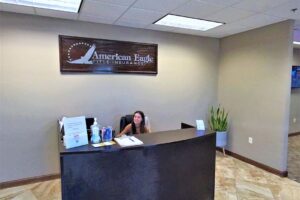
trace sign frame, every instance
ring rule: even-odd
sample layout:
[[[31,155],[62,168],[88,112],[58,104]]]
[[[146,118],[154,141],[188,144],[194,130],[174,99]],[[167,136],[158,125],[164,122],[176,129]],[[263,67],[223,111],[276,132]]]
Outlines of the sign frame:
[[[104,74],[112,74],[116,73],[127,74],[140,74],[157,75],[158,71],[158,45],[151,43],[139,43],[137,42],[101,39],[72,36],[59,35],[59,47],[60,69],[60,73],[81,73]],[[75,42],[67,48],[66,42],[71,44],[72,39]],[[76,54],[77,58],[71,58],[72,54]],[[74,50],[72,49],[76,47],[78,51]],[[112,53],[107,55],[106,51]],[[97,62],[108,62],[103,64]],[[120,53],[117,52],[119,49]],[[127,50],[128,47],[130,51]],[[116,63],[118,64],[111,64]]]

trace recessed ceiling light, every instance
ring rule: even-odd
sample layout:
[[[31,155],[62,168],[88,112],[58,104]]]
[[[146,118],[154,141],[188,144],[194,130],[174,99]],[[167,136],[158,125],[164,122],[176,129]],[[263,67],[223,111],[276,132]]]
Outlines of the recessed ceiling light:
[[[294,41],[293,44],[298,45],[300,45],[300,42]]]
[[[173,15],[169,14],[167,15],[154,23],[154,24],[167,26],[183,28],[188,29],[198,30],[205,31],[216,27],[225,24],[223,23],[210,21],[192,18],[181,16]]]
[[[17,5],[28,6],[39,8],[49,9],[63,11],[67,12],[71,12],[78,13],[82,0],[0,0],[1,3],[13,4]]]

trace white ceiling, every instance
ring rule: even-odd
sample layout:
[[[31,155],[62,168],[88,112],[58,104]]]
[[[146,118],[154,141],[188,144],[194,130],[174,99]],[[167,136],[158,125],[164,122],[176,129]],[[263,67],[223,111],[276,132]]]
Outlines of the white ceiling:
[[[300,4],[300,0],[83,0],[79,14],[69,13],[58,11],[0,3],[0,11],[4,11],[37,15],[76,20],[125,26],[139,28],[149,29],[172,32],[220,38],[237,33],[264,26],[289,19],[294,19],[299,21],[295,23],[295,29],[300,29]],[[222,22],[227,24],[207,31],[199,31],[155,25],[153,23],[168,13]],[[294,13],[290,9],[298,8],[299,10]]]

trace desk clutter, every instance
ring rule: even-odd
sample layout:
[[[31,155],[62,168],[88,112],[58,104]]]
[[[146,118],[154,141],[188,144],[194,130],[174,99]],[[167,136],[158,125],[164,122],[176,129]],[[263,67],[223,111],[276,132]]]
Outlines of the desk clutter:
[[[63,117],[62,120],[59,120],[59,127],[61,135],[61,139],[63,140],[64,145],[66,149],[86,145],[90,142],[94,147],[98,147],[116,144],[112,140],[114,136],[114,132],[111,126],[106,127],[102,127],[100,131],[100,126],[97,121],[97,118],[87,118],[84,116],[80,116],[78,117]]]

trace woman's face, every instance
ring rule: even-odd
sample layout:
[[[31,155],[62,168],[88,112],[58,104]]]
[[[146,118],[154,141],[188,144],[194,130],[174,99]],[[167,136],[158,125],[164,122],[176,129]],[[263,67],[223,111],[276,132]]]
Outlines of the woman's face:
[[[135,113],[134,118],[135,119],[133,119],[135,124],[140,124],[142,121],[142,117],[139,113]]]

